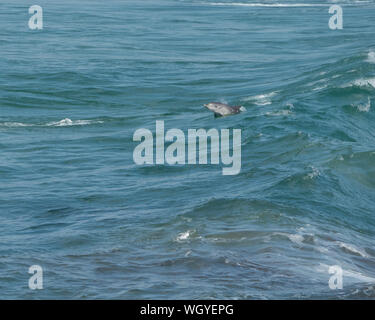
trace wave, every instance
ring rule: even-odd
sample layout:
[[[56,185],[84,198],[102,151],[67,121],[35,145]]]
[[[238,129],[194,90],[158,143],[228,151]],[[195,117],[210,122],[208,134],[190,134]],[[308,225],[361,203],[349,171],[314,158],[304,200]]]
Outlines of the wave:
[[[210,5],[219,6],[233,6],[254,7],[303,7],[326,7],[330,5],[328,4],[320,4],[306,3],[308,4],[302,3],[246,3],[238,2],[226,3],[220,2],[216,2],[214,3],[210,3]]]
[[[344,89],[346,87],[352,87],[369,88],[375,88],[375,78],[359,78],[361,79],[357,79],[350,83],[346,85],[344,85]]]
[[[185,232],[179,233],[175,240],[177,242],[182,242],[190,240],[191,238],[196,232],[195,230],[188,230]],[[200,238],[199,236],[198,238]]]
[[[343,106],[351,106],[362,112],[369,112],[371,107],[371,102],[374,97],[375,81],[373,66],[367,63],[375,63],[375,52],[368,49],[364,52],[359,52],[355,54],[324,65],[314,70],[304,72],[294,80],[282,86],[273,88],[272,92],[255,96],[251,96],[243,99],[257,105],[275,105],[291,101],[295,101],[298,96],[317,98],[321,100],[326,99],[335,99],[335,104],[339,103]],[[303,101],[299,99],[299,107],[295,108],[296,112],[300,111]],[[280,115],[286,115],[291,112],[283,111]],[[277,100],[273,95],[276,91]]]
[[[46,126],[55,126],[59,127],[64,126],[73,126],[80,125],[78,126],[87,125],[101,123],[103,123],[103,121],[84,120],[78,120],[72,121],[71,119],[67,118],[64,119],[60,121],[47,123]]]
[[[369,97],[368,96],[368,100],[367,103],[366,103],[355,105],[352,104],[352,107],[356,108],[358,111],[363,112],[369,112],[371,107],[371,101]]]
[[[361,273],[357,271],[350,270],[342,268],[343,270],[343,276],[351,278],[352,280],[356,280],[360,282],[371,283],[375,283],[375,278],[372,277]],[[320,263],[320,264],[316,269],[316,271],[320,272],[325,273],[327,274],[330,266],[326,264],[322,263]]]
[[[103,123],[103,121],[97,120],[72,120],[68,118],[59,121],[44,123],[46,124],[33,124],[29,123],[13,122],[0,122],[0,127],[16,128],[17,127],[45,127],[43,126],[52,127],[74,126],[80,126]]]
[[[303,245],[304,237],[303,235],[297,234],[293,234],[281,232],[275,232],[271,235],[276,236],[280,236],[288,238],[290,241],[298,245]]]
[[[11,128],[18,127],[24,127],[33,126],[33,124],[29,124],[17,122],[2,122],[1,124],[0,122],[0,127],[7,127]]]
[[[339,247],[345,251],[351,254],[358,255],[364,258],[369,258],[369,255],[364,251],[346,243],[340,242],[338,242]]]

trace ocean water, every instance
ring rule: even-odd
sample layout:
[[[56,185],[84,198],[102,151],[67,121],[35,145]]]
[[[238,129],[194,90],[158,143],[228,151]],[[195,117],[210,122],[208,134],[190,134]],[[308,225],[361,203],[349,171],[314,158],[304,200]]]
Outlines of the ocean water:
[[[44,30],[28,30],[30,1],[5,1],[0,2],[0,298],[6,299],[375,299],[375,1],[364,1],[210,0],[96,1],[37,1],[43,9]],[[220,165],[136,165],[133,160],[133,133],[140,127],[155,132],[155,120],[164,120],[166,129],[213,128],[242,129],[242,169],[238,175],[223,176]],[[247,111],[235,116],[216,118],[202,105],[210,100],[245,106]],[[343,5],[344,27],[341,31],[328,29],[329,7],[333,4]],[[29,290],[30,265],[40,265],[43,269],[43,290]],[[343,289],[331,290],[329,286],[329,266],[339,265],[343,271]]]

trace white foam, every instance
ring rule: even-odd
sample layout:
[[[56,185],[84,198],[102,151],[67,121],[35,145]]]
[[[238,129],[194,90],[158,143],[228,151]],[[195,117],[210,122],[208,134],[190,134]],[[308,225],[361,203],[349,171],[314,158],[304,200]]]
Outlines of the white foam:
[[[297,245],[302,245],[303,239],[304,241],[304,237],[302,235],[296,234],[292,234],[288,235],[288,238],[294,243],[299,244]]]
[[[308,173],[304,178],[304,180],[308,179],[312,179],[311,180],[315,178],[316,177],[320,176],[320,171],[316,168],[312,166],[311,168],[312,172]]]
[[[363,250],[357,248],[352,245],[347,244],[342,242],[337,242],[337,243],[340,247],[341,248],[345,249],[350,252],[361,256],[365,258],[367,258],[369,257],[367,253]]]
[[[49,126],[47,127],[53,126],[58,127],[65,126],[86,125],[94,124],[99,123],[103,123],[103,121],[85,120],[74,120],[74,121],[68,118],[66,118],[60,121],[52,122],[51,122],[43,124],[35,124],[16,122],[6,122],[0,123],[0,126],[13,128],[16,127],[21,127],[40,126]]]
[[[368,102],[363,104],[354,105],[352,104],[353,107],[357,108],[358,111],[363,112],[369,112],[371,107],[371,101],[369,97],[368,98]]]
[[[48,126],[54,126],[58,127],[65,126],[86,125],[98,123],[102,123],[103,121],[82,120],[76,120],[72,121],[71,119],[67,118],[64,119],[56,122],[50,122],[45,125]]]
[[[326,88],[327,88],[328,85],[324,84],[326,85],[320,86],[319,86],[313,89],[313,91],[317,91],[322,90]]]
[[[368,54],[368,56],[366,61],[370,63],[375,64],[375,51],[370,51]]]
[[[303,245],[303,241],[304,239],[303,235],[297,234],[292,234],[280,232],[276,232],[271,235],[278,235],[286,237],[292,242],[299,245]]]
[[[257,105],[262,106],[266,105],[270,105],[272,102],[271,98],[276,95],[276,92],[272,92],[267,94],[263,94],[247,97],[242,99],[242,101],[250,101]]]
[[[32,124],[28,124],[16,122],[3,122],[5,123],[0,123],[0,126],[9,127],[25,127],[32,126]]]
[[[188,230],[188,231],[181,233],[177,236],[176,241],[181,242],[179,241],[184,241],[188,240],[190,236],[191,236],[193,232]]]
[[[47,126],[65,126],[72,125],[73,123],[73,121],[68,118],[66,118],[62,120],[61,121],[48,123]]]
[[[354,81],[351,85],[351,86],[366,87],[371,87],[375,88],[375,78],[362,78]]]

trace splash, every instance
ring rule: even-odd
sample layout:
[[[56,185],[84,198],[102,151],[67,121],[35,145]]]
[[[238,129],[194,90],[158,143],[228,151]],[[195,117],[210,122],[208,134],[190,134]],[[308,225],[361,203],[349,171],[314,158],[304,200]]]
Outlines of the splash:
[[[312,180],[317,177],[320,176],[320,171],[316,168],[312,166],[310,167],[311,171],[311,172],[307,174],[307,175],[302,178],[305,180]]]
[[[242,101],[248,101],[260,106],[263,106],[272,104],[272,102],[271,98],[275,96],[276,94],[276,92],[270,92],[272,93],[263,94],[247,97],[242,99]]]
[[[188,231],[181,233],[177,236],[176,241],[179,242],[188,240],[190,237],[194,232],[189,230]]]
[[[371,101],[369,97],[368,96],[368,100],[367,103],[366,103],[355,105],[352,104],[353,107],[357,108],[358,111],[363,112],[369,112],[371,107]]]

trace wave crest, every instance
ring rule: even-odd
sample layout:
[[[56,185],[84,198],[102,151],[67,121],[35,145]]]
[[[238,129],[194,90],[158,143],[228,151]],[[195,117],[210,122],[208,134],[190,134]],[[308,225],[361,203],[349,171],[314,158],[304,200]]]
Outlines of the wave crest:
[[[21,123],[23,122],[0,122],[0,127],[16,128],[17,127],[45,127],[43,126],[52,127],[75,126],[79,125],[80,126],[94,124],[98,124],[103,123],[103,121],[97,120],[72,120],[68,118],[66,118],[59,121],[50,122],[43,124]]]
[[[65,126],[86,125],[99,123],[103,123],[103,121],[84,120],[74,120],[74,121],[68,118],[63,119],[63,120],[55,122],[50,122],[45,125],[48,126],[54,126],[58,127]]]

